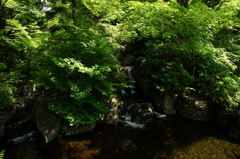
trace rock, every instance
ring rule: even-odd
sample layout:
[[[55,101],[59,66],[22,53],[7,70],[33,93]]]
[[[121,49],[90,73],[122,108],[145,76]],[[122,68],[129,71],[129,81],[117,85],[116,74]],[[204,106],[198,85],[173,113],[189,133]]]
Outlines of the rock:
[[[135,78],[136,82],[140,87],[144,95],[149,97],[151,96],[152,84],[149,80],[148,82],[148,77],[146,73],[149,72],[150,68],[149,63],[148,65],[147,61],[145,57],[139,57],[136,61],[133,68],[133,74]]]
[[[176,114],[176,110],[174,106],[174,96],[172,94],[168,93],[165,92],[164,95],[164,102],[162,106],[162,108],[165,114],[168,115],[172,115]]]
[[[28,83],[24,86],[24,90],[23,97],[25,100],[29,99],[33,99],[35,94],[36,88],[36,84]]]
[[[3,110],[1,110],[0,113],[0,138],[3,137],[5,130],[5,125],[12,117],[13,116],[9,110],[5,109]]]
[[[176,109],[179,115],[183,116],[183,117],[198,121],[215,121],[218,114],[216,107],[211,100],[205,99],[199,95],[194,95],[190,93],[190,94],[185,96],[179,97],[177,101],[176,102]]]
[[[155,105],[159,108],[163,109],[164,113],[168,115],[172,115],[176,113],[176,111],[174,105],[174,98],[172,94],[168,92],[162,92],[158,90],[152,86],[152,82],[148,81],[149,78],[147,72],[152,72],[150,71],[154,68],[156,68],[156,66],[153,66],[148,63],[146,58],[142,57],[139,57],[136,61],[134,66],[133,69],[133,73],[136,80],[136,81],[141,88],[144,95],[151,98],[154,102]],[[164,72],[172,70],[166,66],[167,67],[163,67],[157,68],[160,70],[158,71]]]
[[[172,115],[176,114],[176,111],[174,103],[174,96],[170,93],[164,92],[158,91],[160,90],[153,89],[151,92],[152,95],[151,96],[154,102],[154,103],[157,107],[162,109],[166,115]]]
[[[110,125],[115,125],[115,127],[118,123],[119,117],[119,109],[120,101],[116,98],[111,98],[113,99],[109,100],[107,104],[109,109],[104,118],[102,122]]]
[[[18,102],[13,105],[14,109],[13,110],[15,111],[19,109],[25,108],[34,104],[30,101],[33,101],[35,97],[36,89],[36,85],[29,82],[29,83],[26,84],[23,89],[23,95],[19,100]]]
[[[61,118],[58,116],[52,111],[47,108],[48,106],[48,104],[55,104],[55,101],[54,101],[50,99],[39,99],[39,100],[35,105],[34,107],[35,121],[36,124],[38,129],[45,139],[46,143],[48,143],[55,139],[58,135],[60,130],[61,122]]]
[[[229,128],[237,128],[239,127],[240,129],[240,124],[238,122],[238,117],[236,113],[237,112],[224,112],[220,113],[216,119],[216,122],[219,124]],[[222,109],[225,109],[223,106]]]
[[[240,123],[240,111],[238,111],[237,114],[237,121],[239,125]]]
[[[148,102],[144,101],[136,100],[137,101],[128,100],[126,101],[125,101],[124,105],[120,110],[120,119],[121,121],[125,121],[134,123],[143,124],[151,122],[153,117],[154,112],[152,106],[152,104]]]
[[[230,132],[229,130],[229,135],[234,138],[236,139],[240,139],[240,129],[239,116],[239,112],[224,112],[226,113],[222,113],[219,115],[218,116],[216,120],[217,123],[224,126],[229,128]]]
[[[236,139],[240,139],[240,127],[238,128],[231,128],[230,132],[230,136]]]
[[[66,134],[67,135],[71,136],[72,135],[76,135],[80,133],[92,131],[96,126],[96,122],[95,122],[91,124],[87,124],[79,126],[78,127],[66,125],[65,128],[65,130],[64,130]]]
[[[133,55],[129,54],[131,55],[126,55],[122,63],[122,65],[126,66],[130,66],[133,65],[137,58],[135,55]]]

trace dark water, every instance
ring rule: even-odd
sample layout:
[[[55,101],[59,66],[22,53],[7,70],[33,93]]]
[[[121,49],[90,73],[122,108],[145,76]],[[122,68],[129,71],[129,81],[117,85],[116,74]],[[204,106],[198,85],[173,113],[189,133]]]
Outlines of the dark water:
[[[60,137],[48,144],[44,143],[44,140],[39,136],[16,145],[11,145],[6,148],[4,159],[34,159],[38,158],[47,159],[214,159],[237,159],[240,155],[240,145],[238,141],[228,137],[228,129],[222,127],[212,123],[190,121],[186,119],[173,117],[166,120],[160,119],[156,119],[148,125],[146,129],[141,130],[122,125],[116,126],[110,126],[102,124],[98,124],[96,129],[91,132],[69,137]]]

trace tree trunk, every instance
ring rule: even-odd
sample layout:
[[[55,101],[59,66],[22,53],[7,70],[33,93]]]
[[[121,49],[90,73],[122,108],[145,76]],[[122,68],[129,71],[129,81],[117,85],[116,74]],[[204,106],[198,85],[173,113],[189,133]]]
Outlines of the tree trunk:
[[[3,24],[2,23],[3,16],[2,12],[3,14],[2,9],[2,0],[0,0],[0,29],[1,31],[3,27],[2,26]]]
[[[186,7],[184,8],[188,8],[188,4],[189,0],[177,0],[177,3],[181,4],[179,5]]]
[[[0,1],[0,31],[3,30],[4,26],[4,7],[5,3],[9,0],[5,0],[4,2],[1,0]]]

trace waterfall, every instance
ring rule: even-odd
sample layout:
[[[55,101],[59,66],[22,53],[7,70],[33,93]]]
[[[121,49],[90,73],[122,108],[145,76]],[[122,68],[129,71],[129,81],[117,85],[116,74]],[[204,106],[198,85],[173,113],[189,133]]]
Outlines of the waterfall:
[[[159,113],[154,111],[155,116],[158,118],[163,119],[167,117],[166,115],[162,114]]]
[[[119,120],[119,122],[125,124],[125,126],[127,126],[137,129],[146,129],[146,124],[143,124],[129,121],[121,120]]]
[[[131,95],[134,95],[136,92],[134,88],[134,81],[135,81],[133,76],[132,69],[127,69],[127,73],[129,81],[130,82],[128,82],[131,87],[130,90]]]
[[[25,141],[33,140],[38,134],[36,129],[33,125],[32,121],[30,120],[24,120],[26,121],[22,121],[11,124],[7,127],[5,132],[6,132],[4,136],[1,140],[2,144],[3,147],[8,145],[15,144],[19,144]]]
[[[124,98],[123,97],[124,102],[124,106],[120,109],[119,114],[119,122],[125,124],[123,125],[128,126],[137,129],[146,129],[146,124],[150,123],[153,119],[154,116],[161,119],[165,119],[166,115],[161,114],[154,111],[152,104],[146,100],[140,97],[139,93],[136,92],[135,85],[135,80],[133,74],[133,67],[131,66],[123,66],[119,68],[119,71],[124,72],[125,76],[123,80],[129,87],[126,87],[121,90],[121,94]]]
[[[119,68],[119,71],[124,72],[126,76],[123,80],[125,82],[131,87],[129,88],[125,88],[121,90],[121,95],[124,96],[128,96],[135,95],[136,93],[134,86],[135,82],[132,71],[133,67],[131,66],[123,66]]]
[[[144,129],[146,128],[146,124],[150,122],[152,119],[152,113],[148,110],[151,109],[151,104],[147,103],[145,100],[139,99],[137,98],[139,98],[138,94],[135,89],[135,80],[133,74],[133,67],[131,66],[123,66],[119,68],[119,71],[124,72],[125,76],[123,80],[128,86],[129,87],[126,87],[121,90],[121,95],[126,98],[124,98],[124,107],[120,109],[119,116],[120,116],[119,121],[121,123],[125,125],[126,126],[131,127],[137,129]]]
[[[13,140],[10,140],[6,143],[17,144],[18,144],[27,140],[31,140],[34,135],[34,134],[38,133],[36,131],[32,131],[32,132],[26,134],[12,139]]]

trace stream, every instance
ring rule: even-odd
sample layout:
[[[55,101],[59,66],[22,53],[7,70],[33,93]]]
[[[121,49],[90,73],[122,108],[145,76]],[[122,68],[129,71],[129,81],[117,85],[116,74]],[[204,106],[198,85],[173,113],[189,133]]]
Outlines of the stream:
[[[39,158],[46,159],[199,159],[210,159],[214,158],[219,159],[236,159],[239,157],[240,149],[240,145],[238,141],[229,137],[228,133],[228,129],[213,123],[193,121],[176,116],[172,116],[164,119],[154,118],[152,122],[146,125],[145,129],[132,128],[131,126],[124,124],[120,124],[117,126],[113,126],[102,124],[98,124],[96,128],[91,132],[81,134],[73,136],[67,136],[59,137],[47,145],[40,135],[35,135],[24,141],[17,144],[11,144],[4,147],[5,151],[4,159],[35,159]]]

